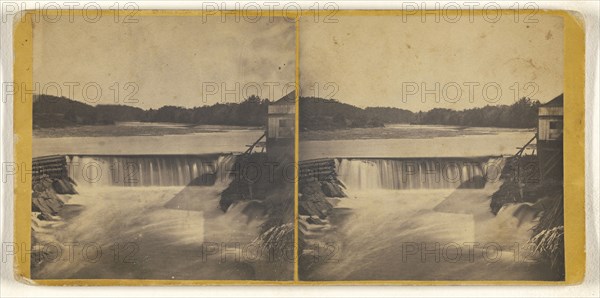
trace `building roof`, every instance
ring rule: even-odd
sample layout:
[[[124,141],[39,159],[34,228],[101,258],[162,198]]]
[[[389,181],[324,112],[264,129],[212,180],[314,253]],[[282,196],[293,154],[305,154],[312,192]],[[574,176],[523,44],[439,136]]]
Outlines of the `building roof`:
[[[544,107],[563,107],[563,94],[560,94],[560,95],[550,101],[545,104],[541,105]]]
[[[273,105],[295,105],[295,91],[292,91],[278,100],[269,104]]]

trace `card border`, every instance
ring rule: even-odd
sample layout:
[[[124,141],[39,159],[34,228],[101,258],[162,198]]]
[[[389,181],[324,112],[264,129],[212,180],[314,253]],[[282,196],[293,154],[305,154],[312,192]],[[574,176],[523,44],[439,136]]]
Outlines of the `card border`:
[[[584,22],[581,16],[575,12],[552,10],[502,10],[502,14],[538,14],[560,16],[564,19],[564,91],[565,103],[564,127],[565,131],[564,148],[564,176],[570,178],[564,184],[565,201],[564,205],[565,223],[565,281],[534,281],[522,280],[488,281],[466,280],[462,281],[440,280],[403,280],[303,281],[298,278],[298,171],[297,166],[295,172],[294,203],[294,279],[289,281],[221,280],[157,280],[133,279],[30,279],[30,259],[26,254],[17,252],[14,257],[14,274],[17,281],[37,285],[111,286],[186,285],[568,285],[582,283],[585,273],[585,90],[585,39]],[[357,10],[305,11],[301,12],[287,11],[225,11],[229,15],[286,17],[296,22],[296,63],[295,67],[296,87],[295,162],[298,163],[299,143],[299,118],[300,38],[300,18],[331,14],[339,16],[400,16],[412,14],[416,11],[388,10]],[[32,22],[31,17],[37,13],[50,14],[55,13],[81,15],[86,12],[80,10],[28,11],[19,19],[14,21],[14,86],[33,86],[33,57]],[[31,169],[32,153],[32,95],[25,92],[18,92],[13,99],[14,161],[19,169]],[[22,178],[24,170],[14,178],[14,242],[22,251],[31,249],[31,181]],[[215,11],[185,10],[139,10],[137,16],[205,16],[214,15]],[[456,11],[440,10],[444,14],[462,14],[463,10]],[[484,10],[474,10],[475,15],[481,15]],[[122,11],[116,11],[121,15],[127,15]]]

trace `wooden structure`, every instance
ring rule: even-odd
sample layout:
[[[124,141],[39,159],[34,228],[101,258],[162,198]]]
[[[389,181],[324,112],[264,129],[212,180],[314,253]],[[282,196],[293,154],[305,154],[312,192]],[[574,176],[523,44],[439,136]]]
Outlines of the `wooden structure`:
[[[320,181],[328,180],[331,177],[336,175],[335,170],[335,161],[332,159],[317,159],[302,161],[299,162],[299,179],[301,182]]]
[[[268,109],[268,140],[283,139],[294,139],[295,117],[295,92],[292,92],[274,102],[269,104]]]
[[[49,178],[56,179],[60,179],[68,177],[66,156],[62,155],[53,155],[49,156],[36,157],[32,159],[32,180],[35,181],[39,180],[43,175],[47,175]]]
[[[266,146],[264,142],[261,142],[261,141],[266,135],[266,133],[265,133],[256,141],[253,144],[245,146],[250,147],[244,152],[244,156],[245,155],[251,154],[254,150],[256,148],[261,148],[261,152],[259,153],[263,153]]]
[[[267,154],[274,159],[283,160],[293,160],[295,132],[295,115],[296,111],[295,96],[295,92],[291,92],[275,102],[269,104],[268,109],[268,114],[267,137],[266,144]]]
[[[515,156],[520,158],[521,156],[526,155],[535,155],[535,152],[537,148],[537,145],[532,142],[538,138],[538,134],[537,133],[522,147],[515,148],[520,150],[515,154]],[[530,154],[526,154],[526,150],[530,150],[531,153]]]
[[[537,134],[538,138],[537,143],[538,158],[540,170],[540,177],[543,181],[549,179],[562,181],[563,177],[563,118],[564,112],[563,93],[547,103],[539,107],[538,116],[538,130]]]
[[[563,96],[562,94],[549,102],[539,107],[538,117],[539,121],[538,126],[538,139],[541,141],[562,141],[563,129],[563,116],[564,112],[563,103]]]

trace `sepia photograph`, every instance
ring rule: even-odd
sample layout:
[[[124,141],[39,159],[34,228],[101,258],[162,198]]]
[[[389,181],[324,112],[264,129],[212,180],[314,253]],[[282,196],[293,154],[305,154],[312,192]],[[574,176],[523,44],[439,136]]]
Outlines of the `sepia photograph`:
[[[116,279],[279,281],[294,280],[294,167],[296,42],[295,21],[282,17],[224,18],[199,14],[195,16],[137,15],[131,23],[108,16],[92,21],[81,15],[33,22],[33,79],[36,91],[33,97],[33,111],[31,225],[31,279]]]
[[[397,280],[430,281],[559,281],[565,280],[563,202],[563,107],[570,99],[564,97],[563,17],[540,14],[535,16],[537,22],[528,22],[524,15],[505,12],[491,22],[484,14],[458,17],[454,14],[357,14],[339,16],[337,22],[317,23],[308,18],[300,18],[299,177],[299,279],[303,281],[388,281]]]
[[[47,286],[270,285],[309,286],[365,285],[574,285],[588,278],[591,246],[589,202],[588,124],[586,71],[586,24],[581,16],[569,10],[421,9],[405,3],[402,10],[354,10],[319,3],[258,10],[252,5],[227,9],[210,4],[202,9],[151,10],[131,4],[110,9],[33,9],[13,17],[14,83],[8,89],[11,150],[4,151],[3,180],[12,190],[5,208],[14,225],[3,228],[13,240],[3,242],[4,259],[19,284]]]

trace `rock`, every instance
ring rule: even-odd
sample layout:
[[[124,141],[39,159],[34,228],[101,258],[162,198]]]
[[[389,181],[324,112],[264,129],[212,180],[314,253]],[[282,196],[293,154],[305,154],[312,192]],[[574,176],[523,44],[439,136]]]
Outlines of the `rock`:
[[[470,179],[462,183],[461,184],[458,188],[461,189],[481,189],[485,187],[486,181],[487,183],[486,178],[485,178],[481,176],[475,176]]]
[[[211,174],[205,173],[194,179],[187,185],[190,186],[211,186],[215,184],[216,180],[216,174]]]
[[[307,221],[310,224],[324,225],[326,223],[318,217],[310,216],[312,217],[307,218],[306,222]]]
[[[77,184],[72,178],[67,176],[68,177],[63,178],[74,186],[77,186]]]
[[[60,211],[64,205],[64,204],[61,200],[57,198],[58,199],[46,199],[46,203],[48,207],[52,210],[52,213],[50,214],[54,215]]]
[[[58,196],[54,191],[53,189],[49,189],[39,192],[34,192],[34,194],[40,197],[45,199],[60,200],[58,197]]]
[[[326,196],[328,197],[332,197],[335,191],[331,183],[327,181],[324,181],[320,183],[321,185],[321,189]]]
[[[334,179],[335,184],[341,187],[341,189],[347,189],[347,186],[343,183],[344,182],[340,180],[336,177],[332,178]]]
[[[325,216],[327,216],[329,213],[333,208],[333,207],[330,203],[325,200],[321,201],[319,201],[315,202],[315,206],[319,211],[319,213]],[[321,215],[320,217],[322,218]]]
[[[299,202],[299,214],[303,215],[316,216],[320,218],[325,218],[329,213],[333,207],[333,206],[323,199],[312,199],[308,200]]]
[[[300,215],[311,215],[316,212],[314,211],[316,210],[312,210],[308,203],[305,201],[301,201],[299,202],[298,203],[298,211]]]
[[[233,183],[221,193],[221,198],[219,201],[219,205],[220,209],[225,213],[228,209],[234,202],[241,201],[244,199],[244,192],[238,187],[237,183]]]
[[[49,216],[57,213],[57,210],[55,210],[56,206],[50,202],[52,200],[48,200],[40,197],[35,197],[33,198],[32,199],[32,211],[41,213]]]
[[[42,220],[49,221],[54,220],[54,218],[50,215],[45,213],[41,213],[36,217],[40,220]]]
[[[57,179],[52,182],[52,187],[58,195],[59,194],[77,194],[77,192],[74,187],[69,180],[65,179]]]
[[[250,201],[244,208],[241,213],[247,216],[247,224],[251,222],[253,220],[257,220],[263,218],[267,215],[268,211],[267,210],[267,206],[263,203],[259,201]]]
[[[303,184],[300,190],[300,192],[304,195],[309,196],[313,196],[313,195],[322,193],[321,187],[318,181],[312,181],[314,182],[310,182]]]
[[[46,175],[45,175],[41,177],[41,178],[34,182],[32,187],[34,191],[41,192],[46,190],[52,188],[53,182],[53,180]]]
[[[61,210],[64,205],[64,203],[58,196],[54,191],[52,187],[42,191],[32,191],[32,211],[41,213],[38,219],[51,220],[53,215],[55,215]]]
[[[346,196],[342,188],[334,182],[328,181],[322,181],[321,184],[321,188],[324,194],[328,197],[346,197]]]
[[[325,195],[321,189],[321,184],[317,181],[315,182],[307,183],[303,185],[300,189],[299,194],[300,192],[299,199],[300,201],[315,200],[325,200],[326,196]]]
[[[32,212],[38,212],[48,214],[50,214],[52,211],[46,204],[44,199],[38,196],[39,197],[34,197],[36,196],[32,197]]]

